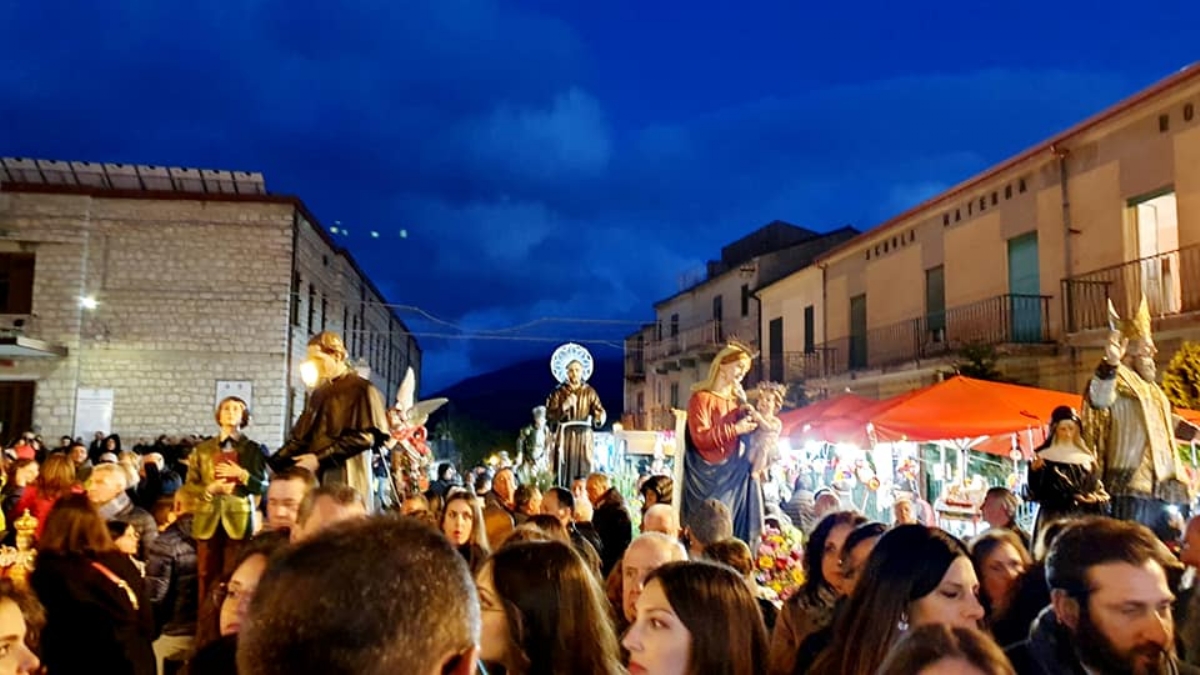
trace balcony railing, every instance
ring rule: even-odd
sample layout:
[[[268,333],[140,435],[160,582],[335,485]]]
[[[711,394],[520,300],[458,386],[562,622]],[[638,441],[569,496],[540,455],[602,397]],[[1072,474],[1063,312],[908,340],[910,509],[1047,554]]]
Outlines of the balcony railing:
[[[1200,246],[1193,246],[1105,268],[1063,280],[1064,322],[1069,333],[1106,328],[1109,324],[1107,305],[1110,298],[1121,318],[1131,317],[1136,311],[1144,292],[1152,319],[1200,310]]]
[[[757,337],[757,326],[753,317],[747,317],[736,319],[719,321],[711,320],[680,330],[675,336],[668,336],[661,340],[648,342],[645,349],[645,359],[647,363],[653,363],[677,356],[685,355],[698,351],[711,351],[719,348],[732,338],[736,338],[744,342],[753,344]]]
[[[626,430],[668,430],[676,428],[674,415],[669,409],[656,409],[656,410],[628,413],[622,414],[621,423]]]
[[[645,358],[642,350],[632,350],[626,352],[624,359],[624,371],[626,379],[635,379],[642,378],[646,375],[645,366]]]
[[[838,338],[821,345],[821,371],[827,375],[839,374],[853,370],[877,368],[913,361],[944,356],[968,344],[1035,344],[1051,342],[1049,327],[1050,296],[1006,294],[922,317],[872,329],[863,335]]]
[[[828,366],[831,362],[830,350],[822,347],[810,352],[787,352],[765,355],[758,366],[758,378],[783,383],[788,383],[829,376]]]

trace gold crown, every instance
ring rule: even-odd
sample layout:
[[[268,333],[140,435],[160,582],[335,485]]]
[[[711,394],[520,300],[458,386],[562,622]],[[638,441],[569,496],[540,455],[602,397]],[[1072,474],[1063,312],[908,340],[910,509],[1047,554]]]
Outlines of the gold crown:
[[[1132,340],[1149,338],[1151,335],[1151,318],[1146,297],[1143,293],[1136,313],[1132,318],[1121,322],[1121,330],[1124,336]]]

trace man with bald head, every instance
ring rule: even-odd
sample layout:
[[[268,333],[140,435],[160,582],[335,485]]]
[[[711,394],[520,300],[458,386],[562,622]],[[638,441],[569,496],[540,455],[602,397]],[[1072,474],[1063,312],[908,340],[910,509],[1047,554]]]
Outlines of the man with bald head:
[[[687,560],[687,553],[678,539],[659,532],[647,532],[634,539],[627,548],[622,559],[622,607],[625,620],[631,625],[635,618],[635,605],[644,587],[646,577],[657,568],[670,562]]]
[[[673,539],[678,539],[680,532],[680,525],[676,512],[670,504],[655,504],[647,509],[643,517],[641,528],[642,533],[655,532],[662,533]]]

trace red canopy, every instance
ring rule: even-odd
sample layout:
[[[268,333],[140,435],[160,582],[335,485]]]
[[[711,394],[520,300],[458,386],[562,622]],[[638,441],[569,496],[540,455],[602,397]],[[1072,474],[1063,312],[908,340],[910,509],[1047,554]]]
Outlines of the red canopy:
[[[1045,426],[1049,421],[1052,410],[1059,406],[1069,406],[1078,410],[1082,400],[1081,395],[957,376],[917,391],[901,405],[894,406],[871,418],[878,436],[894,440],[929,441],[951,439],[967,439],[1012,433]]]
[[[878,401],[851,393],[846,393],[835,397],[812,403],[804,407],[795,409],[780,413],[779,417],[783,424],[781,434],[788,437],[794,433],[803,433],[805,425],[815,425],[829,420],[836,419],[853,414],[866,406],[878,403]]]

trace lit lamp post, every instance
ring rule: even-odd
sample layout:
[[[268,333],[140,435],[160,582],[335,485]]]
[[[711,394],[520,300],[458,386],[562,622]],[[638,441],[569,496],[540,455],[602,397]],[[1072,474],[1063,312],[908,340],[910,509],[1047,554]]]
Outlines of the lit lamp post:
[[[72,422],[71,426],[72,434],[75,435],[78,418],[79,397],[81,386],[80,382],[84,349],[84,342],[86,338],[86,332],[90,327],[87,320],[91,313],[97,309],[99,303],[94,295],[80,296],[78,300],[79,314],[79,325],[78,344],[76,358],[74,384],[74,400],[72,404]]]

